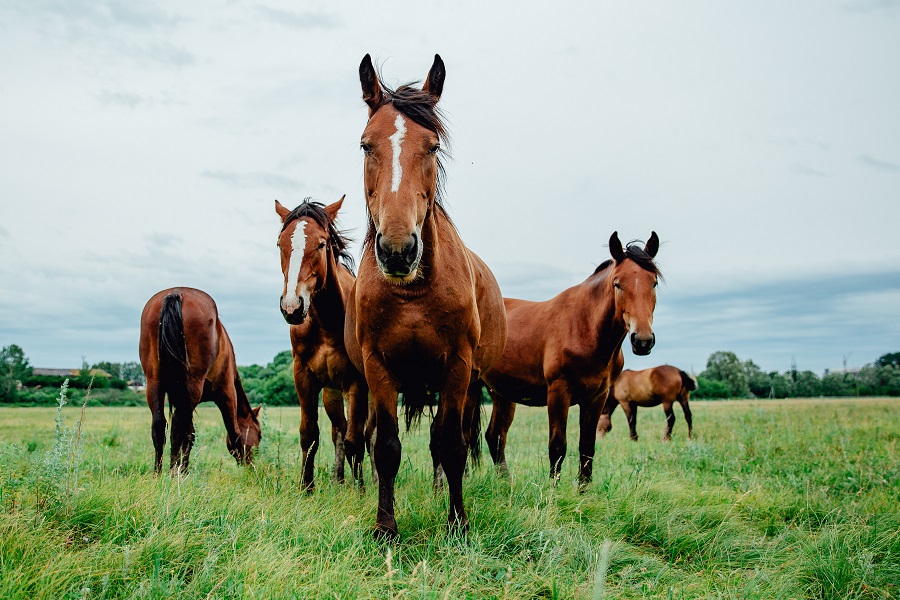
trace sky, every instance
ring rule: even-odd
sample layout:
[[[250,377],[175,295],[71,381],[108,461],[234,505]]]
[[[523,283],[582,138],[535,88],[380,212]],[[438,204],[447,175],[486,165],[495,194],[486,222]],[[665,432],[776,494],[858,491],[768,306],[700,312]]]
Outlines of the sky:
[[[542,300],[584,280],[608,255],[607,241],[614,230],[622,240],[645,239],[655,230],[663,242],[657,258],[664,275],[655,316],[656,347],[647,358],[626,353],[626,368],[640,369],[666,363],[701,372],[710,353],[726,349],[771,371],[858,367],[900,347],[900,0],[705,2],[573,2],[339,3],[144,2],[132,0],[0,0],[0,346],[21,345],[34,367],[74,367],[98,361],[136,361],[140,311],[155,291],[178,285],[202,288],[215,298],[241,364],[264,363],[289,346],[288,327],[277,310],[282,278],[275,241],[280,226],[273,200],[292,207],[308,196],[328,204],[347,194],[340,221],[360,241],[365,219],[359,139],[367,118],[358,78],[359,61],[370,52],[390,86],[423,79],[438,52],[448,74],[440,104],[447,117],[452,140],[445,200],[464,241],[492,267],[505,296]]]

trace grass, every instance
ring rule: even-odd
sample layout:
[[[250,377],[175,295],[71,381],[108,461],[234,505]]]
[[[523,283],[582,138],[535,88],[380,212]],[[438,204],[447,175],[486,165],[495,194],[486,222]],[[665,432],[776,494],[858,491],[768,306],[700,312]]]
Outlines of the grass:
[[[371,539],[377,493],[371,486],[363,492],[329,481],[333,450],[325,432],[316,462],[316,493],[300,493],[299,408],[266,409],[263,446],[253,468],[239,468],[225,451],[223,426],[213,405],[196,412],[197,438],[189,475],[153,477],[149,410],[87,406],[77,435],[80,405],[64,407],[62,432],[54,433],[55,408],[0,408],[0,597],[7,598],[646,598],[897,598],[900,588],[900,401],[891,399],[694,403],[696,440],[688,441],[680,417],[670,443],[659,440],[665,424],[661,409],[641,410],[638,443],[628,440],[624,418],[617,412],[612,433],[599,443],[593,485],[581,495],[575,486],[578,408],[570,412],[569,453],[559,486],[547,481],[546,411],[519,407],[507,449],[512,481],[497,478],[487,463],[474,470],[464,485],[472,532],[464,540],[447,533],[447,495],[432,493],[426,426],[403,437],[403,460],[398,478],[397,514],[402,540],[386,546]]]

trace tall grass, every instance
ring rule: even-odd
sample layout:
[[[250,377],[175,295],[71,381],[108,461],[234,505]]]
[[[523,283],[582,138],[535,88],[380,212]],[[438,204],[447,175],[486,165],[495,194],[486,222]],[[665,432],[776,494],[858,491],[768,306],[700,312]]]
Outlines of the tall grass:
[[[512,479],[498,478],[489,465],[473,470],[464,483],[471,530],[466,539],[447,533],[447,497],[432,490],[426,426],[403,437],[403,459],[397,481],[397,514],[402,540],[386,546],[371,539],[377,491],[332,483],[333,449],[325,434],[316,461],[316,493],[300,492],[299,409],[267,408],[263,415],[264,441],[251,468],[239,468],[226,452],[221,418],[214,406],[196,412],[197,435],[189,475],[153,477],[149,410],[132,408],[70,407],[61,400],[57,409],[0,409],[0,598],[311,598],[891,598],[900,594],[900,400],[696,403],[694,441],[686,440],[683,422],[676,425],[672,443],[659,441],[664,425],[662,411],[641,411],[641,442],[630,442],[623,417],[598,448],[594,482],[585,493],[578,493],[574,456],[568,456],[559,485],[548,482],[546,411],[519,408],[507,450]],[[577,408],[569,424],[569,449],[577,448]]]

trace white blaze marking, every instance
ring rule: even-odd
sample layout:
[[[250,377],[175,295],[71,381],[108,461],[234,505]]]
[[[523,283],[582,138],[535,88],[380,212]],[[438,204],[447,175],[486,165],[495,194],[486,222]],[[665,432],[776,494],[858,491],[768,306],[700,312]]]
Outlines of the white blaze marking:
[[[304,255],[306,242],[305,228],[307,222],[299,219],[291,238],[291,246],[292,250],[289,262],[289,266],[286,283],[286,292],[283,304],[284,311],[292,312],[300,307],[300,303],[297,294],[301,269],[302,260]]]
[[[402,176],[402,168],[400,164],[401,144],[406,133],[405,120],[402,115],[398,114],[395,122],[396,132],[388,138],[391,140],[393,153],[392,164],[392,181],[391,192],[398,192]]]

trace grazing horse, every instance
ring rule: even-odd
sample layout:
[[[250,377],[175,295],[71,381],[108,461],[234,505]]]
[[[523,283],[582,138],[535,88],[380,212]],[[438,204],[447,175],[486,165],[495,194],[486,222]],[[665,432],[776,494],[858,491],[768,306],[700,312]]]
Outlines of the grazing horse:
[[[636,441],[638,437],[636,430],[636,419],[637,407],[654,407],[662,404],[667,420],[667,425],[664,436],[664,440],[670,440],[675,417],[672,407],[676,401],[681,405],[688,427],[688,435],[692,438],[692,416],[689,406],[690,392],[697,389],[697,380],[691,375],[673,366],[664,365],[639,371],[625,370],[614,379],[598,424],[598,433],[602,438],[612,428],[611,417],[617,406],[621,405],[629,426],[631,439]],[[620,370],[624,358],[620,352],[617,362]]]
[[[291,211],[276,201],[276,211],[283,223],[278,239],[284,283],[280,299],[281,312],[290,326],[294,381],[301,410],[300,437],[303,460],[302,487],[311,492],[313,488],[314,459],[319,445],[318,398],[321,391],[325,410],[330,420],[335,453],[334,480],[343,483],[345,454],[357,483],[362,483],[362,463],[364,448],[361,437],[368,410],[368,390],[365,379],[349,360],[344,343],[344,327],[347,298],[354,283],[353,260],[347,249],[348,239],[336,228],[335,221],[343,202],[343,198],[328,206],[307,200]],[[348,400],[349,428],[344,409],[344,394]]]
[[[152,416],[152,437],[155,449],[155,472],[160,473],[166,434],[165,399],[168,395],[171,420],[171,469],[186,471],[194,438],[193,411],[201,401],[214,401],[221,412],[227,433],[226,440],[227,448],[239,464],[250,464],[253,447],[260,445],[261,432],[258,416],[259,408],[252,408],[243,389],[237,369],[232,343],[218,316],[216,304],[209,295],[198,289],[178,287],[157,292],[147,303],[142,311],[139,347],[140,360],[146,379],[146,397]]]
[[[591,479],[598,419],[612,378],[615,359],[627,334],[631,332],[632,351],[639,355],[649,354],[655,342],[652,325],[659,271],[653,261],[660,242],[654,231],[644,249],[632,242],[624,249],[616,233],[610,237],[609,248],[613,259],[605,261],[583,282],[544,302],[505,299],[509,325],[509,337],[502,357],[483,378],[493,398],[493,411],[485,437],[495,464],[501,473],[508,474],[505,453],[507,434],[514,416],[515,403],[548,407],[550,476],[557,481],[566,451],[566,425],[570,406],[580,404],[580,459],[579,482],[585,486]]]
[[[463,532],[469,528],[462,497],[462,481],[466,458],[466,438],[480,412],[480,377],[499,358],[506,340],[506,317],[498,284],[485,263],[464,245],[441,202],[441,143],[445,141],[445,127],[436,106],[445,81],[445,63],[436,55],[422,90],[406,84],[394,90],[383,87],[367,54],[359,68],[364,101],[368,107],[368,122],[361,137],[368,225],[356,284],[348,305],[345,340],[351,360],[364,373],[373,397],[376,429],[373,453],[379,480],[379,498],[375,529],[375,538],[390,539],[399,536],[394,511],[394,485],[402,454],[398,430],[398,393],[403,393],[408,423],[420,413],[430,394],[440,394],[432,427],[431,450],[446,477],[450,500],[448,523]]]

